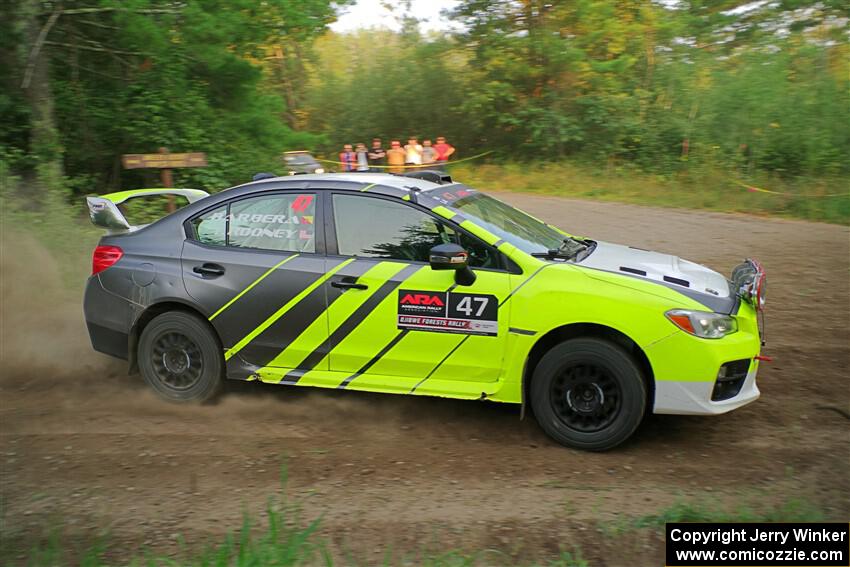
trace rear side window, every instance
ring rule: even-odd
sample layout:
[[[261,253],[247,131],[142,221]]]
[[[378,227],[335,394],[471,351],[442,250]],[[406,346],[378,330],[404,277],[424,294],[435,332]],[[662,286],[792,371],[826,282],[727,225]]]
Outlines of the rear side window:
[[[234,247],[310,253],[315,253],[315,228],[314,224],[315,206],[315,196],[311,194],[281,194],[252,198],[235,202],[230,205],[230,218],[228,238],[228,245]]]
[[[236,201],[200,215],[192,220],[196,240],[207,245],[306,253],[315,253],[316,249],[314,220],[316,201],[315,194],[272,194]]]

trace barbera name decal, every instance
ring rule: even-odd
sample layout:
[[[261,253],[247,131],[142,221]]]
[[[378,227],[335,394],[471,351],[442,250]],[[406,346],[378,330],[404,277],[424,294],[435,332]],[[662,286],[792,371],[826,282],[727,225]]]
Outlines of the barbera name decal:
[[[259,224],[313,224],[313,216],[309,215],[300,216],[279,214],[254,214],[246,213],[232,214],[228,216],[222,211],[217,212],[210,216],[208,220],[223,220],[227,218],[232,222],[250,223]]]
[[[313,225],[314,219],[313,215],[280,214],[258,213],[236,213],[228,215],[222,210],[211,215],[207,220],[214,221],[228,220],[230,224],[230,235],[237,237],[261,237],[279,239],[309,239],[313,237],[313,232],[308,225]],[[303,211],[306,207],[301,195],[291,206],[292,211]]]

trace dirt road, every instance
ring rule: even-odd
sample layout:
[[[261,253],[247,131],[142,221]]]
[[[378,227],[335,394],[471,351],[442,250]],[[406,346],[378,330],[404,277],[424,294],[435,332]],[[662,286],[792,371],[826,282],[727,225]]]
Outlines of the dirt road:
[[[77,544],[108,530],[119,551],[145,547],[168,553],[175,550],[178,532],[193,546],[239,527],[243,511],[259,516],[268,497],[280,490],[280,462],[288,463],[288,497],[300,501],[307,520],[323,514],[322,529],[338,553],[367,562],[383,560],[387,548],[398,554],[425,549],[498,549],[518,557],[541,557],[578,546],[593,565],[662,564],[663,542],[648,530],[612,537],[604,526],[659,511],[679,500],[757,507],[797,498],[812,501],[834,520],[850,517],[850,421],[825,405],[847,411],[850,400],[850,232],[841,226],[506,194],[505,199],[576,234],[674,253],[727,273],[746,256],[761,258],[769,274],[766,353],[776,358],[760,373],[761,400],[745,408],[717,418],[652,416],[628,445],[606,454],[587,454],[554,445],[531,420],[520,421],[518,408],[497,404],[236,384],[214,405],[182,408],[159,401],[119,363],[91,352],[81,319],[79,294],[61,294],[62,288],[82,289],[79,280],[62,286],[56,260],[30,240],[4,238],[2,262],[2,360],[0,449],[3,549],[7,559],[21,559],[32,542],[50,526],[61,525],[66,542]],[[80,243],[86,254],[94,243]]]

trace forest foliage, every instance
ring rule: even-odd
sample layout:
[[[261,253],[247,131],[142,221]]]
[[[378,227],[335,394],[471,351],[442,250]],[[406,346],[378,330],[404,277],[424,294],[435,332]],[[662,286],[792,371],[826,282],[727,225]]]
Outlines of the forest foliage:
[[[540,0],[461,0],[448,16],[453,25],[442,33],[421,34],[413,19],[404,18],[404,3],[397,9],[405,24],[399,32],[374,29],[339,35],[328,30],[344,2],[324,0],[125,0],[21,0],[0,9],[0,155],[5,169],[34,177],[47,171],[63,176],[74,195],[155,184],[156,172],[122,171],[120,154],[157,151],[207,151],[210,168],[176,171],[178,184],[215,190],[247,180],[257,171],[279,171],[281,151],[306,148],[330,157],[344,143],[383,139],[445,135],[459,148],[458,158],[492,150],[491,161],[573,162],[600,169],[628,168],[665,176],[696,167],[708,167],[741,177],[830,178],[845,181],[850,174],[850,8],[840,0],[783,0],[746,2],[731,0],[577,0],[563,3]]]

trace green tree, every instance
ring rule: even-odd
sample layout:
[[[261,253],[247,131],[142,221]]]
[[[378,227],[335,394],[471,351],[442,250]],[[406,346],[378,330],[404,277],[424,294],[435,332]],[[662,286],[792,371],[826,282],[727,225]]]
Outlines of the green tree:
[[[278,155],[283,149],[312,143],[316,137],[294,130],[294,115],[299,95],[292,90],[301,80],[294,71],[298,54],[284,53],[285,72],[273,77],[264,61],[270,46],[293,45],[305,50],[335,17],[334,2],[317,0],[296,3],[280,0],[257,3],[252,1],[192,0],[178,2],[161,0],[81,0],[73,3],[29,1],[12,10],[7,25],[25,47],[25,57],[4,45],[3,60],[14,62],[19,77],[30,77],[31,89],[37,87],[41,98],[29,96],[0,105],[4,123],[28,117],[29,139],[25,144],[9,135],[3,142],[35,154],[49,137],[39,132],[47,111],[55,107],[51,125],[58,143],[52,145],[68,173],[85,192],[151,182],[149,174],[121,171],[119,160],[121,153],[151,152],[164,145],[173,151],[207,151],[210,168],[180,171],[179,183],[217,188],[245,180],[260,169],[279,169]]]

